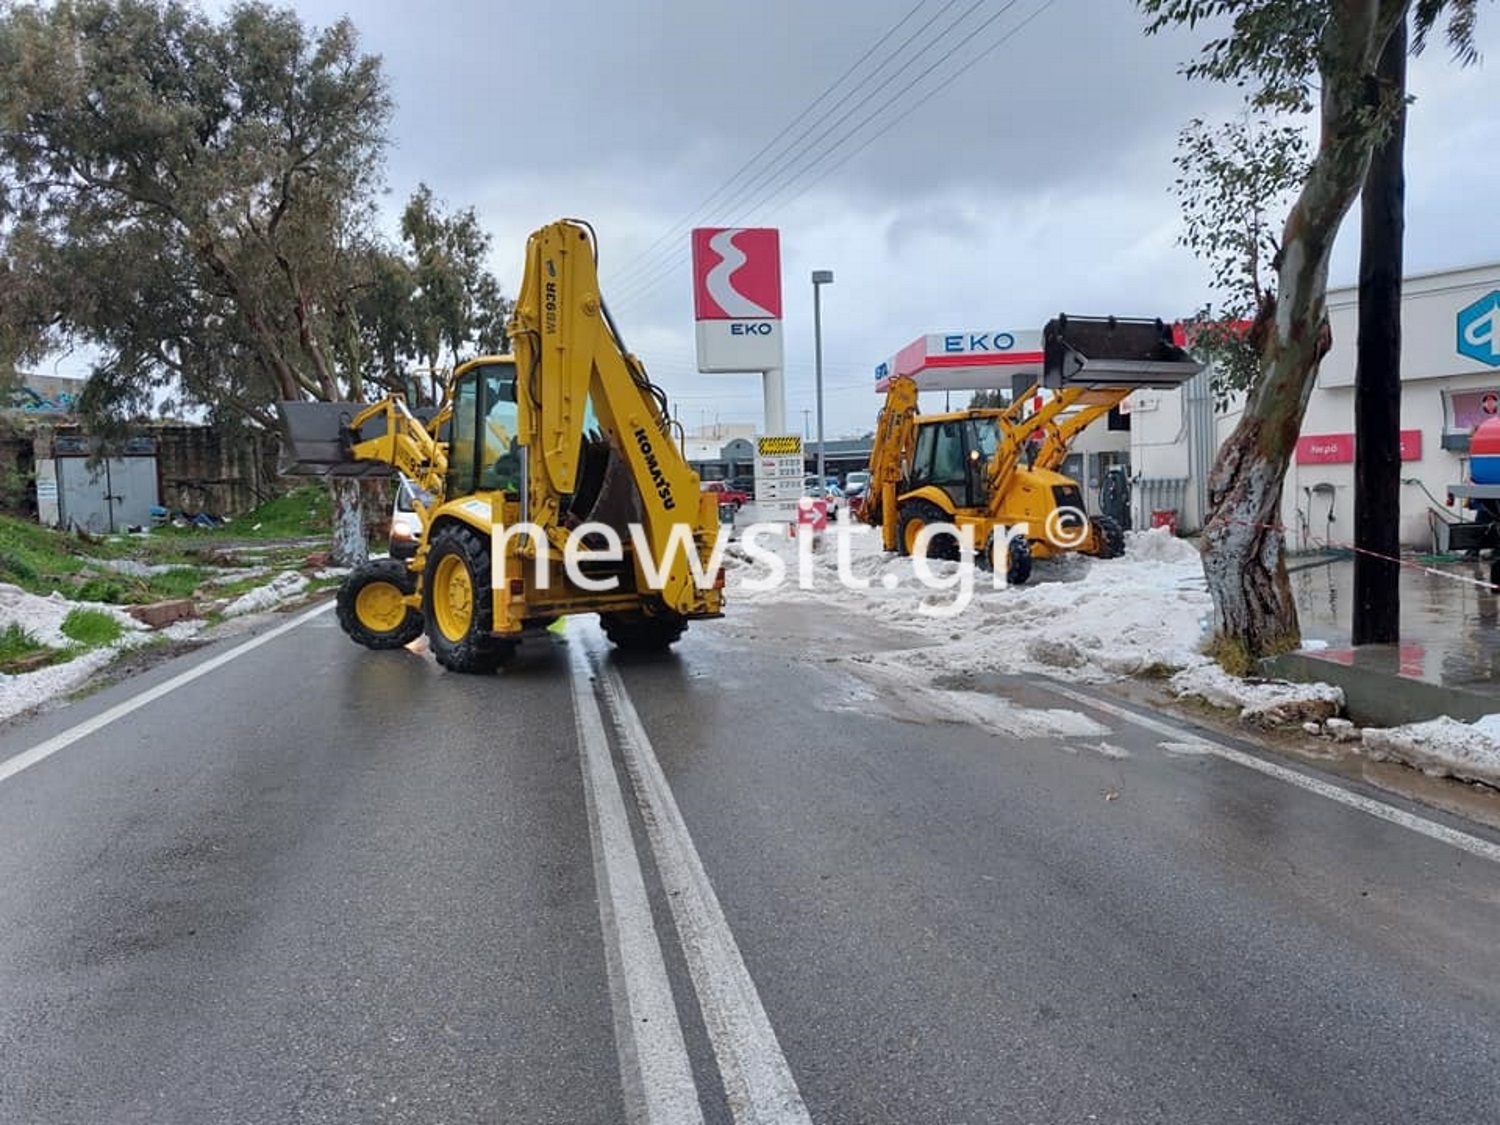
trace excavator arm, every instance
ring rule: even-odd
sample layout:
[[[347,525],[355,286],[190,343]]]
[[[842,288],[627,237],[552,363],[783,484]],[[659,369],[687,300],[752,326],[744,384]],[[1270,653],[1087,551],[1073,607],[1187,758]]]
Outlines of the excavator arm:
[[[887,398],[878,416],[868,469],[870,473],[865,502],[860,508],[860,518],[867,524],[881,526],[885,550],[894,550],[897,531],[897,494],[906,475],[916,429],[918,390],[915,381],[908,376],[900,375],[891,380],[887,392]]]
[[[1122,387],[1102,389],[1087,389],[1074,387],[1058,392],[1058,398],[1066,397],[1067,403],[1063,412],[1074,406],[1080,407],[1061,418],[1054,414],[1040,426],[1045,435],[1040,449],[1032,461],[1033,467],[1056,471],[1060,470],[1077,435],[1122,402],[1136,388]]]
[[[639,590],[651,586],[648,565],[654,564],[660,577],[659,593],[666,608],[687,616],[717,615],[718,591],[700,589],[684,551],[695,551],[700,566],[706,565],[718,535],[718,512],[714,497],[700,492],[699,480],[674,439],[664,394],[649,379],[640,361],[627,351],[600,295],[593,229],[579,220],[563,219],[535,231],[528,240],[524,276],[510,326],[516,368],[529,409],[520,411],[520,439],[533,461],[529,474],[529,519],[544,528],[552,539],[564,534],[565,502],[579,484],[586,423],[591,410],[615,457],[621,460],[639,492],[643,546],[653,558],[634,560]]]

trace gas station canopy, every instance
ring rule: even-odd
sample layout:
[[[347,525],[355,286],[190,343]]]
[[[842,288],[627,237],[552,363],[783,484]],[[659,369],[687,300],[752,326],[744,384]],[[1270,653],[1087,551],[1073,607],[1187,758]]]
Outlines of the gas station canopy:
[[[891,379],[899,375],[911,376],[919,390],[1011,390],[1016,375],[1039,383],[1043,372],[1044,353],[1041,331],[987,331],[959,331],[928,334],[913,341],[875,369],[875,390],[880,393],[887,391]]]

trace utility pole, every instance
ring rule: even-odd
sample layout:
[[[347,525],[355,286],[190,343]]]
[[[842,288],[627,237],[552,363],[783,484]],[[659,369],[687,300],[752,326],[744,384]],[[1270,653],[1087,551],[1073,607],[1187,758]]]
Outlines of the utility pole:
[[[813,412],[809,409],[803,409],[804,421],[804,442],[810,441],[809,419],[809,415]]]

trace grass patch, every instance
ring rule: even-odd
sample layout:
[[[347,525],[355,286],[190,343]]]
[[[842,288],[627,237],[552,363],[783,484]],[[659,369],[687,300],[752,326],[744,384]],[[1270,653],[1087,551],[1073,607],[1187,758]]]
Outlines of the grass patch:
[[[1300,645],[1300,638],[1293,633],[1270,640],[1264,645],[1265,651],[1254,655],[1243,640],[1216,633],[1206,644],[1203,651],[1229,674],[1241,678],[1249,677],[1259,673],[1261,659],[1296,650]]]
[[[102,544],[86,542],[74,536],[11,517],[0,516],[0,580],[44,596],[86,567],[84,554],[96,556],[112,553]]]
[[[167,539],[181,540],[310,538],[332,533],[332,506],[330,489],[324,484],[310,484],[268,501],[220,526],[208,528],[191,525],[184,527],[167,526],[152,532]]]
[[[60,627],[63,634],[79,644],[90,648],[108,645],[118,640],[125,630],[120,621],[105,611],[78,606],[69,613]]]
[[[51,650],[20,625],[13,623],[0,632],[0,667]]]
[[[1169,679],[1182,669],[1177,666],[1159,661],[1155,661],[1140,668],[1135,674],[1136,678],[1148,680],[1165,680]]]
[[[189,597],[211,577],[211,573],[203,568],[190,566],[178,568],[153,575],[145,580],[145,584],[151,595],[153,600],[165,600]]]

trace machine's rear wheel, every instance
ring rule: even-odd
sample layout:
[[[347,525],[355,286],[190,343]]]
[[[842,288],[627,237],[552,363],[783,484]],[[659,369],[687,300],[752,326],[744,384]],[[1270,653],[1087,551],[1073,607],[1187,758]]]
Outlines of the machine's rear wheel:
[[[1090,517],[1090,522],[1093,526],[1097,557],[1108,559],[1120,557],[1125,553],[1125,539],[1123,531],[1119,523],[1111,517],[1100,515]]]
[[[937,505],[928,500],[918,499],[904,502],[898,510],[898,547],[901,554],[910,556],[914,554],[918,538],[924,527],[931,525],[952,524],[951,518]],[[952,534],[945,532],[940,534],[935,534],[929,539],[925,553],[931,558],[956,561],[962,557],[958,539]]]
[[[455,673],[489,674],[516,653],[516,642],[496,639],[488,633],[493,617],[492,563],[486,540],[467,527],[452,524],[435,534],[427,557],[423,615],[431,649],[438,662]]]
[[[600,614],[601,627],[610,641],[622,651],[643,652],[663,652],[681,638],[687,628],[688,620],[677,614],[668,612],[652,615],[628,612],[609,612]]]
[[[404,603],[403,598],[416,592],[416,577],[401,560],[382,558],[367,561],[356,566],[344,580],[336,596],[336,615],[341,627],[351,639],[367,648],[378,650],[401,648],[421,636],[424,624],[422,615],[413,607]]]

